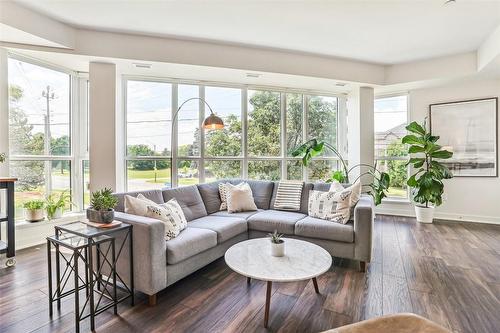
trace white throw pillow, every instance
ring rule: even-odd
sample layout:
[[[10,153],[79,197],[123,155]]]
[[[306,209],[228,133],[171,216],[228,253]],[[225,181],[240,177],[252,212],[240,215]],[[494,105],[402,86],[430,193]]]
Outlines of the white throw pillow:
[[[156,203],[151,200],[147,199],[146,197],[141,194],[140,193],[137,197],[137,198],[129,195],[125,195],[124,198],[124,212],[128,214],[130,214],[142,216],[146,216],[148,211],[147,207],[149,203],[150,204],[155,204],[156,206]]]
[[[361,197],[362,187],[361,181],[358,179],[354,184],[346,188],[345,188],[336,180],[333,181],[330,187],[329,191],[332,192],[341,192],[345,189],[346,190],[351,190],[350,202],[350,206],[351,208],[355,206]]]
[[[252,191],[248,183],[245,182],[237,185],[233,185],[229,183],[226,184],[227,196],[227,209],[229,213],[239,212],[246,211],[256,211],[257,207],[254,201]]]
[[[227,209],[227,186],[228,184],[233,186],[240,187],[247,183],[244,182],[242,182],[236,185],[233,185],[229,183],[219,183],[218,187],[221,200],[220,211],[228,210]]]
[[[350,213],[350,206],[349,208],[351,191],[347,189],[339,192],[327,192],[310,190],[309,195],[308,216],[345,224],[349,221]]]
[[[161,205],[153,205],[151,204],[147,206],[148,212],[147,217],[155,218],[161,221],[165,224],[165,239],[169,240],[178,236],[181,231],[187,227],[187,221],[181,207],[178,203],[175,198],[170,200],[166,203]]]

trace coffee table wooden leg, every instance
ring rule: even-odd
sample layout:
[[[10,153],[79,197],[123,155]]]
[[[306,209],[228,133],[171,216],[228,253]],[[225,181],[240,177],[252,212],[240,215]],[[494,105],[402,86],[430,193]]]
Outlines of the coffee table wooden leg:
[[[266,300],[265,308],[264,327],[267,328],[268,326],[269,312],[270,306],[270,302],[272,286],[272,281],[268,281],[267,283]]]
[[[315,291],[315,292],[319,294],[320,293],[319,290],[316,277],[313,277],[312,279]]]

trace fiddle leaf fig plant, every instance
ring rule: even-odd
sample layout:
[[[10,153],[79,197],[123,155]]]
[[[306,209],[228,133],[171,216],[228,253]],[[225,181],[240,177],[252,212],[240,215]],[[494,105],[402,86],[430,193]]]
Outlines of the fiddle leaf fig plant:
[[[367,164],[358,164],[348,168],[346,162],[336,148],[332,145],[326,142],[314,138],[296,147],[291,153],[295,157],[302,157],[302,164],[307,167],[314,157],[322,153],[325,148],[329,149],[331,151],[338,157],[341,164],[341,170],[333,170],[331,176],[325,181],[330,182],[336,180],[341,183],[350,183],[350,179],[349,175],[355,168],[366,168],[370,170],[362,173],[351,183],[354,183],[364,175],[371,175],[373,178],[373,182],[362,186],[367,186],[371,189],[367,192],[374,198],[375,205],[379,205],[387,195],[386,192],[388,190],[390,182],[390,177],[388,173],[377,170],[376,165],[374,166]]]
[[[438,206],[442,204],[442,198],[444,191],[444,185],[442,180],[449,179],[453,177],[449,169],[438,160],[448,159],[452,157],[453,153],[442,148],[437,142],[440,137],[431,135],[427,130],[425,121],[422,125],[416,122],[412,122],[405,128],[411,133],[402,138],[402,144],[409,144],[408,151],[411,157],[407,163],[407,165],[411,164],[416,171],[407,181],[407,185],[412,188],[413,200],[417,203],[423,204],[428,208],[430,203],[434,206]]]
[[[5,162],[6,156],[6,154],[4,153],[0,153],[0,164]]]

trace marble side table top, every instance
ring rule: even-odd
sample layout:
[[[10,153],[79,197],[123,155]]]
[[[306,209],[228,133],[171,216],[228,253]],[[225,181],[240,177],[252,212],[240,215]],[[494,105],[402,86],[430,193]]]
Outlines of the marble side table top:
[[[316,277],[326,272],[332,266],[332,257],[328,252],[319,246],[305,241],[287,238],[284,238],[285,243],[285,256],[281,257],[273,257],[271,254],[271,241],[267,238],[258,238],[241,242],[234,245],[225,252],[225,260],[228,266],[236,272],[247,277],[259,280],[279,282],[288,282],[306,280]]]

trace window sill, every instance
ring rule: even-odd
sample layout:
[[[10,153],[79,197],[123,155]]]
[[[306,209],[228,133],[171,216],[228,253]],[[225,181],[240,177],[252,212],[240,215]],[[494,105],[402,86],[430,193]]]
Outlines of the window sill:
[[[26,229],[33,228],[44,225],[52,226],[64,224],[66,223],[78,221],[79,219],[84,218],[84,214],[82,212],[78,212],[76,213],[69,213],[58,219],[48,220],[46,219],[42,221],[38,222],[28,222],[24,220],[19,220],[21,221],[16,222],[16,229]]]
[[[385,198],[382,200],[382,204],[384,203],[388,203],[405,204],[409,204],[412,202],[407,198],[389,198]]]

